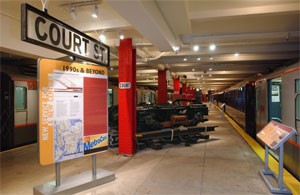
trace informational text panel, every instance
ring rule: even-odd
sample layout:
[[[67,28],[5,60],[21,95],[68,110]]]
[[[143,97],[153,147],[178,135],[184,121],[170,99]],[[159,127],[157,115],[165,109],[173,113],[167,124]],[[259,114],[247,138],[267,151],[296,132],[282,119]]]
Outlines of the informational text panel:
[[[105,67],[53,60],[47,59],[40,59],[38,66],[39,104],[39,146],[40,164],[45,165],[55,163],[80,157],[90,154],[94,154],[98,152],[106,151],[108,147],[108,133],[107,135],[108,123],[107,92],[108,84],[107,68]]]
[[[258,134],[257,132],[257,137],[264,142],[267,146],[273,150],[274,150],[278,149],[280,145],[281,145],[286,141],[296,132],[293,128],[280,123],[274,121],[270,121]]]

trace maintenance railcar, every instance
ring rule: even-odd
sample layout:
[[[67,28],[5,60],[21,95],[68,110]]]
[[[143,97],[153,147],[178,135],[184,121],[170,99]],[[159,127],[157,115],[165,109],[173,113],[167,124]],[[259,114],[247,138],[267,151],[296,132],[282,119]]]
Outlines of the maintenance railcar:
[[[225,112],[235,120],[239,125],[245,129],[248,134],[255,138],[257,133],[270,121],[273,120],[295,128],[298,133],[288,140],[284,146],[284,166],[300,181],[300,98],[300,65],[298,61],[297,63],[288,66],[250,82],[247,83],[240,86],[236,86],[232,89],[222,93],[214,94],[215,103],[220,107],[225,105]],[[275,158],[278,158],[277,153],[274,153]]]

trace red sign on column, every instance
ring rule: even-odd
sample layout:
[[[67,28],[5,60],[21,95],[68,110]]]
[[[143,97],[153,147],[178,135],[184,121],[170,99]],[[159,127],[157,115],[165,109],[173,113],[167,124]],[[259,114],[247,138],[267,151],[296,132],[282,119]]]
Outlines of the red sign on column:
[[[167,83],[166,74],[166,70],[159,70],[158,73],[158,103],[167,103]]]
[[[132,47],[132,38],[120,40],[119,53],[119,83],[127,83],[126,87],[127,86],[131,87],[119,88],[118,92],[119,118],[119,154],[128,155],[133,155],[136,151],[136,143],[135,139],[136,127],[136,75],[136,51]]]

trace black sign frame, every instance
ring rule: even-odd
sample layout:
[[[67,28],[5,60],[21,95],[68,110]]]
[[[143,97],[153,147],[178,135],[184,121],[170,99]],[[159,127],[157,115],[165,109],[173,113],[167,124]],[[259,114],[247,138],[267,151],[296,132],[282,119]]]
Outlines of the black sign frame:
[[[76,29],[61,21],[34,7],[24,2],[21,6],[21,40],[27,42],[50,49],[56,51],[72,56],[74,56],[84,60],[90,61],[103,66],[109,67],[110,65],[110,47],[97,40],[87,35]],[[28,10],[32,11],[32,12],[45,18],[69,30],[78,34],[83,37],[96,43],[107,50],[107,63],[103,63],[92,58],[82,56],[71,52],[51,45],[28,37],[28,23],[27,16]]]

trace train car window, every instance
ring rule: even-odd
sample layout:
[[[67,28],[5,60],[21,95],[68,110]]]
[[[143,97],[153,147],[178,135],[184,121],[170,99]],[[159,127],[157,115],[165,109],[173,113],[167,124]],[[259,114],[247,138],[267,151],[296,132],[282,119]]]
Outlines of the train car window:
[[[113,90],[112,89],[108,89],[108,94],[107,92],[108,96],[108,107],[111,107],[113,104]]]
[[[268,81],[268,109],[269,115],[268,113],[269,119],[269,121],[274,120],[278,122],[280,122],[282,121],[282,117],[281,98],[281,85],[282,79],[281,77],[277,77]]]
[[[295,93],[300,94],[300,79],[296,79],[295,82]]]
[[[16,86],[15,89],[15,107],[16,105],[15,109],[18,110],[25,110],[27,107],[27,88],[25,87]]]

